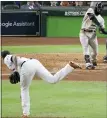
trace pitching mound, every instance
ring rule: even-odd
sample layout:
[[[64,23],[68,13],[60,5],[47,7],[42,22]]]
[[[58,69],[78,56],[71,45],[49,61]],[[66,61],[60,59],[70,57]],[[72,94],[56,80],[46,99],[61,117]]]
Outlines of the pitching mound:
[[[98,65],[95,70],[87,70],[85,69],[85,65],[83,57],[83,55],[81,54],[73,53],[75,54],[61,53],[55,53],[53,54],[21,54],[18,56],[22,56],[26,57],[39,59],[44,66],[52,73],[55,73],[60,69],[66,65],[69,61],[73,61],[79,63],[82,67],[84,69],[79,69],[75,70],[65,78],[65,80],[80,81],[80,80],[87,81],[106,81],[107,79],[107,63],[103,63],[102,57],[105,55],[101,54],[98,57]],[[4,64],[2,64],[2,79],[7,79],[10,72]],[[33,78],[36,79],[38,78]]]

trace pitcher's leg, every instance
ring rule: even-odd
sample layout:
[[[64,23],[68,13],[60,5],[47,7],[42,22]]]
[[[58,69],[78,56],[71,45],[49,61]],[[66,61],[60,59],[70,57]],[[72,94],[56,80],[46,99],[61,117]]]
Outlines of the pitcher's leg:
[[[65,67],[60,70],[55,74],[54,75],[54,79],[55,83],[63,79],[64,78],[75,69],[73,68],[72,68],[68,63]]]
[[[54,75],[51,74],[39,61],[38,67],[36,73],[39,77],[46,81],[50,83],[55,83],[61,80],[67,75],[71,72],[72,72],[74,68],[72,67],[68,64]]]
[[[77,64],[71,61],[72,62],[68,62],[70,63],[68,64],[63,68],[57,72],[54,76],[55,82],[57,82],[63,79],[64,78],[71,72],[75,69],[77,68],[81,69],[81,67]]]
[[[29,100],[30,102],[29,91],[29,87],[25,88],[27,87],[21,87],[21,97],[22,103],[23,115],[27,115],[27,117],[30,113],[30,103]]]
[[[30,100],[29,91],[29,87],[31,83],[31,81],[33,77],[33,75],[25,74],[26,75],[21,75],[20,83],[21,89],[21,98],[23,113],[23,115],[27,115],[27,117],[30,113]]]

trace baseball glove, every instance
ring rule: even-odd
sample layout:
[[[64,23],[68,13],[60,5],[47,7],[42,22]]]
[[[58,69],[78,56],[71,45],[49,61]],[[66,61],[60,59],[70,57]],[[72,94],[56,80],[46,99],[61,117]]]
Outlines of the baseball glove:
[[[20,76],[18,72],[16,71],[12,73],[9,77],[9,79],[11,84],[15,84],[19,82],[20,82]]]

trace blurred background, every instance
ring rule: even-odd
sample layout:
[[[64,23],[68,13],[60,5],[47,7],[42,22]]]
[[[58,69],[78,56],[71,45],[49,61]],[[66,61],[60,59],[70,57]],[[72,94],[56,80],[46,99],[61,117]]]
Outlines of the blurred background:
[[[2,10],[1,15],[1,32],[2,36],[33,36],[52,37],[78,37],[81,26],[82,20],[84,15],[89,7],[94,7],[97,2],[85,1],[1,1],[1,6]],[[107,24],[107,1],[103,1],[102,3],[104,6],[104,10],[102,14],[105,20],[105,24]],[[105,37],[102,35],[98,34],[99,37]]]
[[[14,7],[21,9],[25,8],[30,9],[37,8],[41,6],[70,6],[68,7],[75,6],[90,6],[90,1],[78,1],[80,2],[76,1],[2,1],[1,3],[2,9],[6,9],[8,7],[9,9],[10,4],[13,8]],[[31,5],[33,7],[30,8]],[[26,7],[27,5],[28,7]]]

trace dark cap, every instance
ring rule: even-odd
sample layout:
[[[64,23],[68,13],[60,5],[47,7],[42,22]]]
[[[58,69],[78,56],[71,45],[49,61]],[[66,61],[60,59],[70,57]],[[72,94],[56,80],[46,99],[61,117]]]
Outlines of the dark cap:
[[[11,53],[7,50],[5,50],[1,52],[1,56],[3,59],[8,55]]]
[[[97,11],[97,14],[101,14],[103,10],[104,6],[102,3],[103,2],[98,2],[95,7],[95,14]]]

